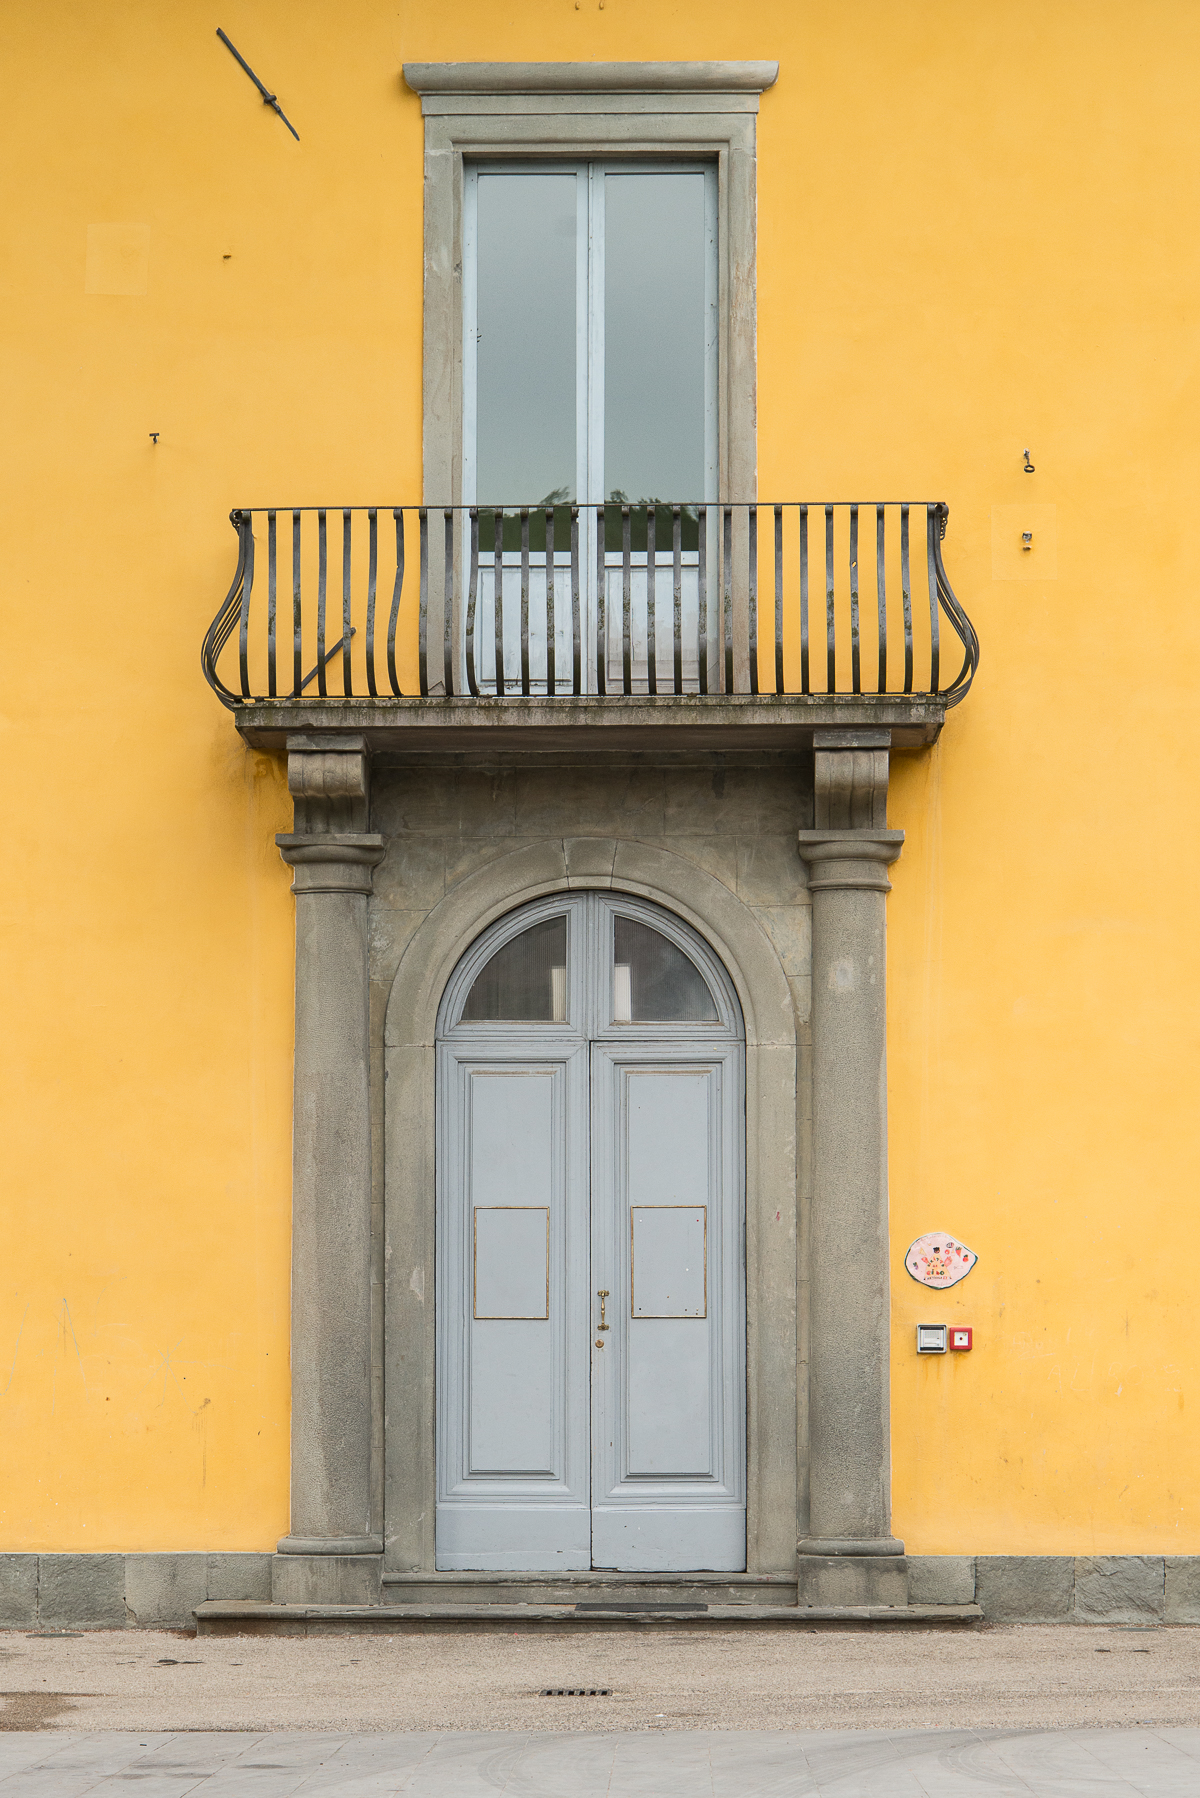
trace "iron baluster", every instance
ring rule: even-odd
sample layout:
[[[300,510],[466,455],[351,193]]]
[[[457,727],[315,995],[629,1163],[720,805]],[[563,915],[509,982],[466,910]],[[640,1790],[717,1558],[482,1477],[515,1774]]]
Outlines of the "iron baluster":
[[[419,535],[419,613],[418,636],[419,674],[420,697],[424,698],[429,696],[428,668],[429,582],[428,509],[422,506],[418,511]]]
[[[323,698],[327,696],[326,671],[326,621],[327,599],[327,517],[325,508],[320,508],[317,513],[318,527],[317,661],[318,695]]]
[[[572,629],[572,692],[578,696],[582,691],[580,579],[579,533],[579,508],[574,504],[571,508],[570,527]]]
[[[648,505],[646,509],[646,529],[647,537],[646,560],[647,582],[647,691],[650,696],[657,696],[657,643],[655,611],[656,565],[657,552],[656,543],[656,506]]]
[[[631,597],[631,508],[622,504],[621,511],[622,554],[622,690],[628,696],[632,691]]]
[[[277,591],[277,531],[276,510],[268,510],[268,618],[267,622],[268,644],[268,698],[276,698],[276,613]]]
[[[601,504],[595,513],[596,543],[596,687],[598,696],[605,696],[607,691],[606,672],[607,650],[606,589],[606,520],[605,507]]]
[[[827,639],[827,691],[832,694],[836,691],[835,583],[834,570],[834,506],[827,504],[825,508],[826,540],[826,617]]]
[[[759,690],[758,647],[758,508],[754,503],[747,507],[748,540],[747,545],[748,567],[747,601],[748,605],[748,660],[749,690],[752,695],[757,695]]]
[[[378,531],[377,508],[370,508],[368,512],[368,581],[366,637],[366,678],[369,697],[376,697],[376,685],[374,653],[375,621],[378,566]]]
[[[698,514],[697,551],[698,561],[698,607],[697,630],[698,652],[698,690],[701,695],[707,695],[709,688],[707,609],[707,540],[708,508],[700,507]]]
[[[777,504],[774,508],[775,631],[775,691],[778,696],[784,694],[783,623],[783,507]]]
[[[809,507],[802,503],[799,507],[798,525],[799,529],[801,664],[801,694],[808,694],[810,690],[809,596]]]
[[[397,674],[395,654],[396,646],[396,634],[405,573],[405,540],[404,513],[402,508],[394,508],[393,513],[396,529],[396,567],[387,636],[387,661],[389,681],[393,695],[397,697],[402,696]],[[419,626],[420,640],[423,647],[423,595],[418,597],[422,615]],[[422,679],[424,665],[422,656]]]
[[[530,570],[529,535],[529,510],[523,507],[519,513],[520,535],[520,584],[521,684],[522,695],[528,698],[530,691],[529,638],[529,592]]]
[[[352,635],[351,620],[352,598],[351,572],[352,568],[352,514],[350,509],[343,509],[343,619],[342,654],[343,696],[352,697],[351,642]]]
[[[732,623],[732,506],[725,506],[723,510],[722,603],[722,622],[724,653],[724,693],[733,694],[735,686]]]
[[[913,690],[914,664],[913,627],[910,560],[910,508],[905,503],[901,508],[901,583],[903,614],[905,657],[904,694],[911,694]]]
[[[503,537],[504,515],[502,509],[497,508],[494,514],[494,596],[493,619],[494,628],[495,690],[497,696],[503,697],[505,693],[503,627]]]
[[[453,631],[455,576],[455,517],[454,508],[444,508],[444,552],[443,613],[443,692],[446,697],[452,697],[454,688],[453,675]]]
[[[881,504],[877,506],[876,555],[878,624],[878,666],[877,691],[882,694],[887,690],[887,631],[886,584],[885,507]]]
[[[857,695],[861,693],[859,582],[858,558],[859,512],[858,505],[851,505],[849,514],[850,528],[849,551],[852,690]]]
[[[677,696],[683,693],[682,651],[682,531],[681,508],[675,505],[672,509],[673,626],[673,691]]]
[[[545,519],[546,639],[546,692],[552,698],[556,692],[555,645],[554,532],[555,514],[553,506],[546,508]]]
[[[465,648],[467,682],[470,695],[475,698],[479,697],[476,667],[475,640],[479,578],[479,515],[477,507],[471,507],[469,513],[469,578],[467,622]]]
[[[940,658],[939,625],[939,605],[935,542],[938,520],[935,507],[926,505],[926,527],[930,622],[930,693],[936,695],[939,690]]]

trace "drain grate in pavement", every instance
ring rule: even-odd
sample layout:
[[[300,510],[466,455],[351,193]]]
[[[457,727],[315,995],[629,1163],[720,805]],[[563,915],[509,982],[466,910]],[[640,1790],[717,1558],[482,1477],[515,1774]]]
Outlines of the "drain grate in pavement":
[[[547,1697],[594,1697],[611,1695],[611,1688],[545,1688],[540,1691],[540,1696]]]

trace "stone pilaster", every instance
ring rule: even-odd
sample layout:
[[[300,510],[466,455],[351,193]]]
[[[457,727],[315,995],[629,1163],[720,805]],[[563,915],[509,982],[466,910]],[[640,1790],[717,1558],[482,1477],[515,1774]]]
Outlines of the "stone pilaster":
[[[821,731],[815,740],[815,829],[799,832],[799,851],[808,866],[812,899],[813,1175],[810,1280],[810,1535],[800,1542],[800,1604],[904,1604],[908,1597],[903,1545],[890,1532],[889,1322],[886,1078],[886,900],[889,864],[899,855],[904,833],[887,829],[888,732]]]
[[[312,735],[288,739],[288,785],[294,801],[295,831],[276,838],[284,859],[292,868],[296,909],[295,1051],[293,1143],[291,1521],[273,1568],[272,1588],[275,1599],[360,1602],[377,1593],[382,1543],[371,1514],[371,1482],[370,1149],[367,910],[374,868],[384,857],[383,838],[369,832],[369,758],[362,738]]]

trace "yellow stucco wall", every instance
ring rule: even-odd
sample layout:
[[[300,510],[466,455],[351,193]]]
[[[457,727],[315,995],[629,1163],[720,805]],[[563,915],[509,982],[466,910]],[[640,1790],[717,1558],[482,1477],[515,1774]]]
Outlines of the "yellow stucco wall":
[[[1200,1552],[1193,1332],[1197,935],[1189,917],[1198,853],[1190,818],[1196,637],[1198,160],[1192,87],[1200,18],[1191,0],[913,0],[798,7],[783,0],[523,0],[510,8],[232,0],[226,6],[12,0],[0,142],[8,177],[3,234],[3,748],[7,779],[4,1255],[0,1256],[0,1543],[12,1549],[268,1548],[286,1527],[291,898],[271,836],[289,820],[280,767],[246,752],[198,674],[198,642],[233,569],[232,504],[414,500],[420,489],[421,119],[397,75],[402,60],[779,58],[782,73],[760,116],[760,492],[771,497],[943,495],[952,506],[946,563],[984,641],[983,673],[935,752],[898,763],[891,819],[909,833],[890,900],[895,1529],[913,1552]],[[903,1248],[931,1226],[955,1231],[980,1253],[978,1269],[949,1295],[926,1295],[902,1270]],[[1009,563],[1019,508],[1056,507],[1057,576],[992,580]],[[918,1318],[972,1323],[973,1354],[918,1362],[911,1346]],[[301,144],[261,104],[213,33],[218,21],[282,99]]]

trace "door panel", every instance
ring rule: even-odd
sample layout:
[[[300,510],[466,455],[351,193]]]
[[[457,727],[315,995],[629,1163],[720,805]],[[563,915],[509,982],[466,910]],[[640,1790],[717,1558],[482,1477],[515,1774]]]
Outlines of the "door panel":
[[[586,1302],[587,1209],[585,1051],[579,1045],[533,1059],[505,1053],[500,1045],[472,1054],[464,1046],[441,1052],[440,1076],[450,1097],[443,1120],[444,1179],[439,1291],[443,1327],[439,1393],[438,1566],[449,1568],[561,1569],[590,1565],[587,1477],[587,1354],[575,1321]]]
[[[593,1156],[592,1233],[593,1288],[608,1293],[612,1330],[593,1354],[593,1565],[629,1570],[743,1569],[745,1564],[744,1399],[740,1177],[740,1052],[735,1046],[700,1054],[689,1044],[593,1045],[592,1114]]]

